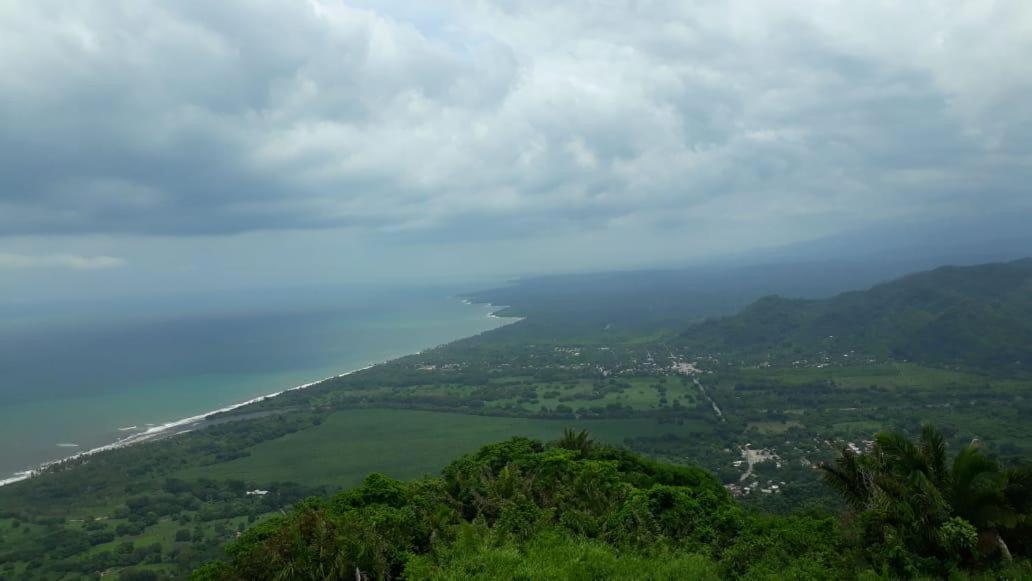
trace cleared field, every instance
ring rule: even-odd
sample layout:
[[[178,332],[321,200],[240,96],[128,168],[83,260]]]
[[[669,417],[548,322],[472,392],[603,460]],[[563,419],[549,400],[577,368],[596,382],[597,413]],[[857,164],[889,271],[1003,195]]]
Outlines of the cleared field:
[[[694,407],[698,405],[698,391],[686,378],[679,376],[621,376],[601,380],[597,377],[583,378],[569,378],[557,381],[535,381],[533,377],[517,375],[494,377],[475,384],[449,383],[422,383],[404,387],[356,386],[338,394],[336,402],[323,402],[348,405],[359,401],[363,405],[374,402],[371,407],[383,405],[418,409],[422,406],[437,406],[435,410],[450,409],[462,413],[469,402],[479,402],[483,408],[511,412],[523,412],[519,415],[536,415],[544,410],[568,409],[580,413],[589,413],[612,405],[635,411],[651,411],[667,407]]]
[[[790,419],[789,421],[767,421],[747,422],[747,428],[755,428],[760,432],[764,434],[780,434],[785,432],[794,427],[803,427],[804,423]]]
[[[625,437],[671,434],[683,435],[700,433],[710,429],[706,423],[661,424],[651,419],[623,419],[574,421],[480,416],[412,410],[369,409],[337,411],[318,426],[257,445],[249,450],[249,456],[221,464],[187,469],[176,475],[181,478],[237,479],[259,483],[294,481],[335,486],[354,485],[370,472],[380,472],[396,478],[409,478],[438,473],[441,468],[462,453],[473,451],[482,445],[516,436],[526,436],[545,440],[556,439],[566,427],[589,430],[596,440],[619,445]]]

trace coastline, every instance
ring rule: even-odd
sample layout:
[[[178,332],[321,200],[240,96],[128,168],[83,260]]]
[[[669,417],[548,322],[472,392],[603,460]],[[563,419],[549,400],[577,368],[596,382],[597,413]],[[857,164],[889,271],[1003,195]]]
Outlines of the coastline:
[[[150,427],[144,431],[131,434],[114,442],[78,452],[66,457],[41,463],[32,468],[14,473],[12,477],[0,478],[0,487],[31,479],[43,473],[49,468],[99,453],[144,443],[165,437],[171,437],[192,431],[186,430],[170,434],[175,428],[192,425],[210,418],[216,415],[236,410],[243,407],[277,397],[283,394],[308,388],[324,382],[351,375],[411,355],[418,355],[429,349],[474,336],[466,337],[462,337],[412,353],[394,356],[383,361],[292,387],[213,410]],[[500,319],[513,319],[504,326],[518,322],[522,318],[512,317],[498,317],[494,313],[504,308],[488,303],[475,303],[462,298],[462,302],[469,305],[486,304],[491,311],[487,313],[487,318]],[[121,432],[129,428],[119,428]]]
[[[347,376],[373,367],[379,364],[372,364],[357,369],[292,387],[273,393],[255,397],[246,401],[230,405],[214,410],[153,426],[143,431],[119,439],[114,442],[79,452],[67,457],[42,463],[34,468],[17,473],[12,477],[0,479],[0,487],[29,479],[37,476],[49,468],[98,453],[143,443],[165,436],[167,432],[178,427],[194,424],[217,414],[224,413],[280,396],[282,394],[307,388],[334,379]],[[173,435],[187,432],[183,431]]]

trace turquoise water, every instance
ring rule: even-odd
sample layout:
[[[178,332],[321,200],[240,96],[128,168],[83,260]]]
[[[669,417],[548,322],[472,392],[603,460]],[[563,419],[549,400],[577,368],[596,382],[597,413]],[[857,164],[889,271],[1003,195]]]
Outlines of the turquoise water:
[[[149,427],[192,416],[482,332],[505,323],[489,316],[490,306],[464,304],[442,289],[378,289],[303,293],[294,301],[283,293],[267,296],[222,297],[218,300],[148,305],[80,305],[27,309],[4,313],[0,330],[0,443],[0,480],[16,472],[104,444]]]

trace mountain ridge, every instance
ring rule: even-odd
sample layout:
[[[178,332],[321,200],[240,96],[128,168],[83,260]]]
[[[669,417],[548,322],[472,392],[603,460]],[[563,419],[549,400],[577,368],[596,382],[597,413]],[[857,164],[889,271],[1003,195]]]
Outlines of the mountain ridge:
[[[905,276],[861,291],[850,291],[823,299],[793,299],[770,295],[757,300],[735,315],[706,321],[686,329],[679,337],[687,346],[749,359],[788,360],[819,356],[846,358],[851,352],[860,356],[976,368],[1027,370],[1032,362],[1032,257],[1009,262],[960,267],[946,266]]]

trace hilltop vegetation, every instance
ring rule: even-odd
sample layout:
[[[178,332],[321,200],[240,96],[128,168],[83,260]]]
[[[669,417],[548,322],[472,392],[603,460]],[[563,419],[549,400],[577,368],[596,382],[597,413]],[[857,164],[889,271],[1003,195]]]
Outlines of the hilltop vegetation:
[[[790,299],[772,296],[757,301],[737,315],[714,320],[690,327],[680,338],[686,348],[719,353],[754,361],[786,362],[875,358],[1002,372],[1027,372],[1032,366],[1032,258],[1009,263],[964,267],[944,267],[881,284],[865,291],[848,292],[823,300]]]
[[[490,445],[450,463],[439,477],[405,483],[373,473],[360,486],[324,499],[309,499],[284,516],[266,520],[227,547],[228,560],[211,563],[196,571],[193,578],[204,581],[283,578],[538,579],[691,579],[880,578],[884,576],[949,575],[1002,563],[1013,574],[1032,574],[1026,563],[1011,565],[1012,555],[1004,538],[1026,555],[1030,495],[1028,471],[1006,473],[976,448],[966,448],[948,470],[942,438],[928,428],[917,445],[896,434],[879,435],[878,447],[867,456],[844,452],[836,468],[827,467],[829,477],[855,506],[855,522],[843,526],[828,517],[797,515],[780,517],[756,515],[742,509],[713,477],[698,468],[657,463],[621,450],[593,444],[585,432],[568,432],[552,446],[521,438]],[[876,490],[861,476],[870,467]],[[934,491],[920,495],[915,487]]]

